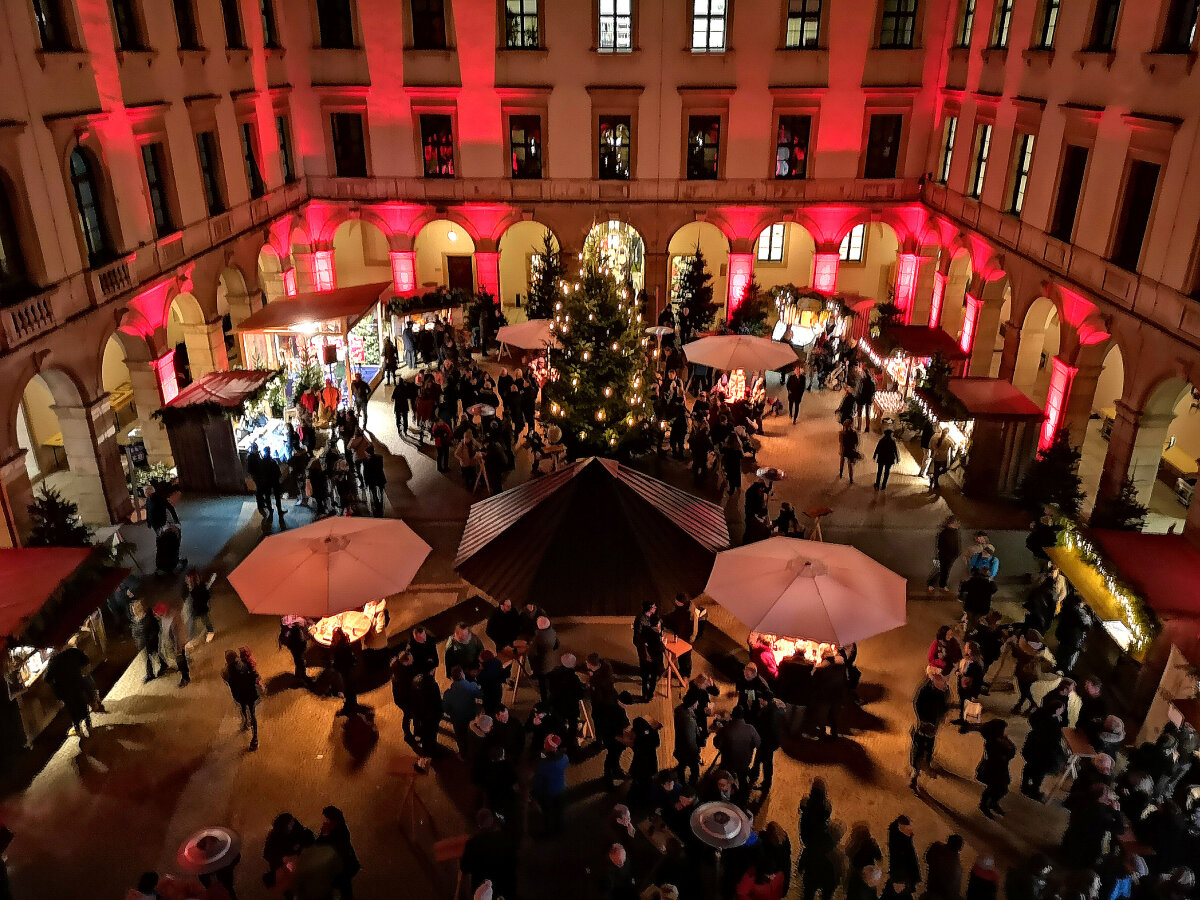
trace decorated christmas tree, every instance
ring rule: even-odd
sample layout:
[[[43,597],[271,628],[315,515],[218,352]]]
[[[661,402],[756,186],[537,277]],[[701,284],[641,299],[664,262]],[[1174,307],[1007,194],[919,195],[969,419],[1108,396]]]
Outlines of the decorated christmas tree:
[[[652,375],[645,351],[649,341],[644,334],[644,318],[629,287],[618,285],[610,270],[600,267],[595,259],[586,259],[579,283],[564,285],[561,299],[556,301],[552,326],[558,345],[550,349],[550,365],[556,374],[544,389],[548,418],[559,426],[572,459],[592,455],[624,457],[646,445],[646,429],[652,425],[650,395]]]
[[[1089,520],[1091,527],[1127,531],[1141,531],[1145,526],[1148,507],[1140,502],[1138,490],[1132,479],[1128,475],[1116,497],[1098,498]]]
[[[752,278],[747,287],[741,301],[734,310],[728,322],[729,329],[732,333],[758,336],[765,336],[768,331],[768,295],[764,293],[757,281]]]
[[[719,310],[713,298],[712,276],[707,269],[705,259],[698,243],[695,254],[684,259],[681,264],[675,299],[684,343],[695,339],[696,334],[710,328]]]
[[[80,519],[77,504],[65,498],[56,490],[43,484],[39,494],[28,508],[33,527],[26,545],[32,547],[88,547],[92,545],[92,532]]]
[[[526,301],[526,313],[529,319],[543,319],[552,318],[555,310],[555,305],[562,295],[562,284],[564,273],[559,248],[551,232],[547,229],[544,233],[542,246],[535,257],[536,263],[533,269]]]
[[[1071,517],[1078,515],[1084,498],[1078,469],[1082,451],[1071,445],[1069,431],[1062,428],[1056,435],[1051,445],[1038,453],[1036,458],[1017,489],[1017,499],[1030,510],[1039,511],[1048,505],[1056,507],[1064,514]]]

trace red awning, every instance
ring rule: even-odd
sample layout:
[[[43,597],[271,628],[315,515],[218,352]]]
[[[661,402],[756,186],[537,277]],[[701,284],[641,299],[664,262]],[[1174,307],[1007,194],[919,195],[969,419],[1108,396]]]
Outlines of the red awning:
[[[166,407],[174,409],[201,406],[214,406],[230,409],[239,408],[247,397],[258,391],[275,373],[268,370],[233,370],[210,372],[200,377],[177,395]]]
[[[926,326],[892,326],[885,329],[887,336],[893,339],[905,354],[917,358],[927,358],[939,353],[951,362],[964,360],[968,357],[962,350],[957,341],[941,328],[933,328]]]
[[[38,613],[63,582],[70,578],[93,552],[91,548],[23,548],[0,550],[0,613],[0,638],[11,637],[20,634],[26,621]]]
[[[1042,420],[1044,411],[1012,384],[1003,379],[986,377],[949,378],[948,383],[949,390],[964,406],[972,419],[991,420]]]
[[[1200,617],[1200,550],[1182,535],[1102,530],[1095,530],[1091,534],[1126,582],[1138,592],[1155,612],[1170,616]]]
[[[237,326],[239,332],[277,330],[288,330],[307,323],[346,320],[350,328],[378,302],[382,294],[392,288],[391,282],[380,282],[336,289],[322,292],[304,293],[278,299],[252,315]]]

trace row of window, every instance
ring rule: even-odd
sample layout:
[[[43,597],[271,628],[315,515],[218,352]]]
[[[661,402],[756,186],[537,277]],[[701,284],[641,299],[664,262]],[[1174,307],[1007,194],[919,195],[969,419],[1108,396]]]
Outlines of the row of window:
[[[632,115],[599,115],[596,122],[597,176],[600,180],[630,180],[633,176],[634,125]],[[719,114],[701,114],[688,116],[684,173],[687,180],[715,180],[720,177],[723,119]],[[515,114],[508,117],[508,144],[509,174],[516,179],[542,179],[545,152],[541,114]],[[807,178],[812,122],[810,115],[783,114],[778,117],[773,175],[776,180],[798,180]],[[418,114],[423,176],[429,178],[456,178],[454,117],[446,113]],[[896,177],[904,120],[903,114],[871,115],[862,177],[887,179]],[[329,116],[334,154],[334,173],[340,177],[368,177],[363,115],[356,112],[336,112]]]
[[[756,244],[756,258],[758,262],[771,263],[783,263],[787,237],[787,223],[778,222],[769,226],[761,232]],[[843,262],[861,263],[864,257],[866,234],[866,224],[860,224],[853,227],[843,239],[839,247],[839,259]]]
[[[1182,53],[1190,51],[1195,38],[1200,0],[1167,0],[1157,48],[1160,53]],[[1111,52],[1114,46],[1121,9],[1121,0],[1095,0],[1084,50],[1092,52]],[[1031,49],[1050,50],[1054,47],[1063,0],[1038,0],[1031,43]],[[1015,0],[995,0],[987,45],[992,48],[1007,48],[1010,42]],[[955,28],[955,47],[967,47],[971,43],[976,22],[976,0],[960,0]],[[1135,6],[1137,14],[1146,14],[1145,3],[1140,3]]]
[[[1109,257],[1111,261],[1129,270],[1137,270],[1150,220],[1161,170],[1159,163],[1135,158],[1129,162]],[[1063,148],[1048,229],[1050,235],[1064,242],[1072,242],[1090,154],[1090,147],[1067,142]],[[1023,208],[1035,144],[1034,134],[1018,132],[1015,137],[1008,171],[1003,210],[1012,215],[1020,217]],[[992,147],[993,124],[976,123],[967,183],[967,194],[977,200],[982,194]],[[952,116],[945,119],[936,179],[945,184],[949,176],[958,130],[958,118]]]

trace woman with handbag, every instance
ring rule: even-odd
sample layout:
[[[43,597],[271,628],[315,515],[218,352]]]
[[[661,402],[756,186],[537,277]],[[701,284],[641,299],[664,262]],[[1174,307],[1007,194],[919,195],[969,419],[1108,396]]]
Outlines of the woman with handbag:
[[[968,641],[965,645],[963,658],[957,663],[958,683],[958,693],[960,713],[959,718],[952,723],[959,725],[961,734],[969,730],[967,717],[968,703],[971,707],[972,718],[978,719],[982,711],[979,707],[978,699],[982,688],[984,677],[981,648],[977,642]]]
[[[843,477],[844,472],[848,470],[850,484],[854,484],[854,466],[863,457],[858,448],[859,444],[859,433],[855,430],[853,419],[847,417],[842,424],[842,429],[838,436],[840,452],[839,472],[838,476],[839,480]]]

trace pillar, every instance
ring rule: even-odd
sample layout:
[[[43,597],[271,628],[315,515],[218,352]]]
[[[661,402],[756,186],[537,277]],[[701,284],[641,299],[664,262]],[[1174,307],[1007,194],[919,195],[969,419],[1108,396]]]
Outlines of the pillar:
[[[1056,356],[1051,361],[1051,374],[1045,406],[1045,414],[1039,438],[1039,449],[1045,449],[1051,445],[1057,432],[1064,421],[1066,408],[1070,398],[1071,384],[1077,370]]]
[[[1036,381],[1040,367],[1041,356],[1045,342],[1045,329],[1026,324],[1025,328],[1008,329],[1010,334],[1015,332],[1018,343],[1011,380],[1017,388],[1028,394],[1032,389]]]
[[[1015,384],[1014,377],[1021,340],[1020,326],[1010,321],[1005,325],[1004,344],[999,372],[999,377],[1009,381]]]
[[[106,395],[95,401],[73,405],[56,404],[53,408],[62,430],[65,451],[71,471],[80,477],[73,500],[78,503],[81,516],[85,522],[106,521],[113,524],[127,520],[132,512],[132,503],[121,462],[121,448],[117,445],[115,419]]]
[[[314,251],[312,255],[312,270],[311,274],[314,290],[318,292],[330,291],[336,288],[337,282],[335,267],[334,253],[332,249]]]
[[[260,307],[257,302],[258,294],[242,293],[237,293],[229,291],[226,296],[231,322],[235,327],[248,318]],[[191,351],[189,346],[189,356]]]
[[[964,313],[959,336],[959,347],[970,358],[974,350],[975,338],[978,331],[979,320],[983,304],[982,300],[970,294],[966,294]]]
[[[1143,502],[1148,503],[1157,475],[1162,452],[1174,414],[1145,415],[1118,399],[1115,404],[1116,414],[1110,434],[1099,487],[1097,499],[1116,497],[1120,492],[1126,478],[1131,478]]]
[[[1002,305],[994,301],[990,302],[984,301],[978,310],[974,342],[968,367],[968,374],[972,376],[986,376],[990,375],[992,360],[995,353],[995,338],[999,327]]]
[[[650,297],[647,306],[646,318],[652,323],[657,321],[657,315],[671,302],[670,287],[668,281],[668,273],[669,255],[665,252],[652,252],[648,250],[645,254],[644,277],[644,288]]]
[[[734,312],[741,304],[753,277],[754,261],[754,252],[730,252],[728,255],[727,280],[726,315],[727,321],[731,318]]]
[[[838,270],[840,259],[839,254],[836,249],[831,252],[827,250],[823,250],[814,254],[814,264],[812,282],[814,290],[827,296],[832,295],[836,290]]]
[[[214,371],[225,371],[229,368],[222,320],[219,318],[212,322],[196,324],[184,324],[183,329],[185,345],[187,349],[190,368],[193,379]]]
[[[929,324],[935,328],[938,322],[934,319],[935,305],[939,316],[941,303],[944,297],[945,279],[939,270],[936,248],[930,253],[924,253],[916,258],[918,262],[915,287],[911,306],[906,319],[908,324],[919,325]]]
[[[3,516],[3,527],[0,531],[0,545],[6,548],[19,547],[32,528],[28,510],[34,499],[34,492],[28,473],[25,457],[27,451],[19,448],[16,453],[8,459],[0,463],[0,512]]]
[[[920,262],[919,254],[906,252],[898,254],[896,268],[896,276],[894,288],[894,303],[903,313],[904,324],[910,324],[912,320]]]
[[[480,292],[488,292],[498,303],[501,299],[499,284],[499,251],[489,250],[482,251],[477,249],[474,253],[475,268],[478,288]]]
[[[416,288],[415,261],[415,250],[394,250],[389,252],[393,277],[393,287],[397,294],[404,294],[413,292]]]
[[[1079,366],[1075,371],[1060,427],[1069,429],[1073,446],[1081,446],[1085,438],[1088,422],[1091,417],[1097,382],[1102,370],[1102,365]]]
[[[166,403],[160,379],[160,375],[168,364],[164,361],[169,357],[172,379],[174,375],[173,364],[173,350],[158,359],[151,361],[128,361],[131,388],[139,416],[139,423],[150,462],[174,463],[166,431],[160,420],[151,415]]]
[[[315,254],[310,252],[296,252],[292,254],[294,262],[293,270],[294,274],[296,293],[309,293],[317,290],[317,284],[315,272],[316,267]],[[285,272],[285,287],[288,282]]]

